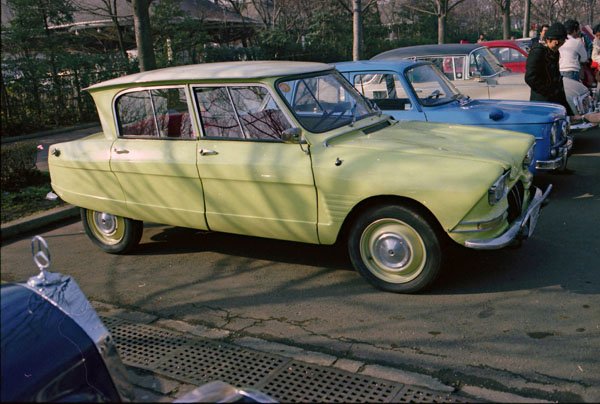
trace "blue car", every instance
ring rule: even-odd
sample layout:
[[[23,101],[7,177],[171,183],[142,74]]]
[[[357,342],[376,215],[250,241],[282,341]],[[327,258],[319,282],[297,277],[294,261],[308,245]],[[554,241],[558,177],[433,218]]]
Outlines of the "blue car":
[[[542,102],[471,99],[460,93],[441,71],[430,62],[406,60],[394,60],[392,61],[361,61],[337,63],[336,67],[352,84],[361,93],[383,111],[398,120],[415,120],[477,126],[516,131],[531,134],[536,138],[535,160],[530,167],[530,171],[535,174],[544,171],[565,169],[573,142],[569,129],[565,108],[560,105]]]

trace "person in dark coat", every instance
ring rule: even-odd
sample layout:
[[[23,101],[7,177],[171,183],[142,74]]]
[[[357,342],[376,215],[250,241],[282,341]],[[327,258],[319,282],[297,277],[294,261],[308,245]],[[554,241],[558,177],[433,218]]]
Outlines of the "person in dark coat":
[[[555,23],[546,31],[544,41],[533,45],[527,58],[526,65],[525,81],[531,87],[530,101],[542,101],[555,103],[563,105],[567,111],[567,115],[574,115],[567,101],[565,94],[563,80],[559,70],[559,48],[564,44],[567,37],[566,29],[562,23]]]

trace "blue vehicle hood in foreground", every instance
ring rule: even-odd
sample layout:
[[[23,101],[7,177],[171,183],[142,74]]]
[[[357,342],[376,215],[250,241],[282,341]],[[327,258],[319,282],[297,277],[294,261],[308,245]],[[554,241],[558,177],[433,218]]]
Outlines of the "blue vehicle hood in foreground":
[[[469,125],[523,125],[551,123],[555,120],[565,116],[565,109],[562,105],[540,102],[523,101],[485,100],[476,99],[460,104],[456,101],[441,105],[422,108],[429,121],[442,122]],[[402,114],[398,113],[396,118],[401,119]],[[389,114],[394,111],[384,111]]]
[[[121,401],[102,359],[93,341],[79,325],[63,311],[46,299],[29,288],[19,284],[9,284],[1,286],[1,402],[43,401]]]

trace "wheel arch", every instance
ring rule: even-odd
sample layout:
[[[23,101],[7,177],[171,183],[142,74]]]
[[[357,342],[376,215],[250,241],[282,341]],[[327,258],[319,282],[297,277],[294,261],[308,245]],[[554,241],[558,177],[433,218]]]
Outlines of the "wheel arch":
[[[440,223],[432,212],[425,206],[421,203],[413,199],[401,196],[393,195],[378,195],[367,198],[361,201],[353,207],[344,220],[341,227],[336,240],[336,244],[343,242],[347,239],[352,224],[365,212],[378,206],[389,205],[400,205],[411,209],[420,214],[432,227],[438,234],[442,240],[449,238]]]

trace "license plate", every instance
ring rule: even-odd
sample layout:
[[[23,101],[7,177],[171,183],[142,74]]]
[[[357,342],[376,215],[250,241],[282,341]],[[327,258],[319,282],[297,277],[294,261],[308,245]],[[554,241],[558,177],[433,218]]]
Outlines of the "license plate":
[[[528,235],[530,238],[533,233],[537,223],[539,216],[540,212],[541,204],[538,204],[538,205],[531,214],[529,218]]]

